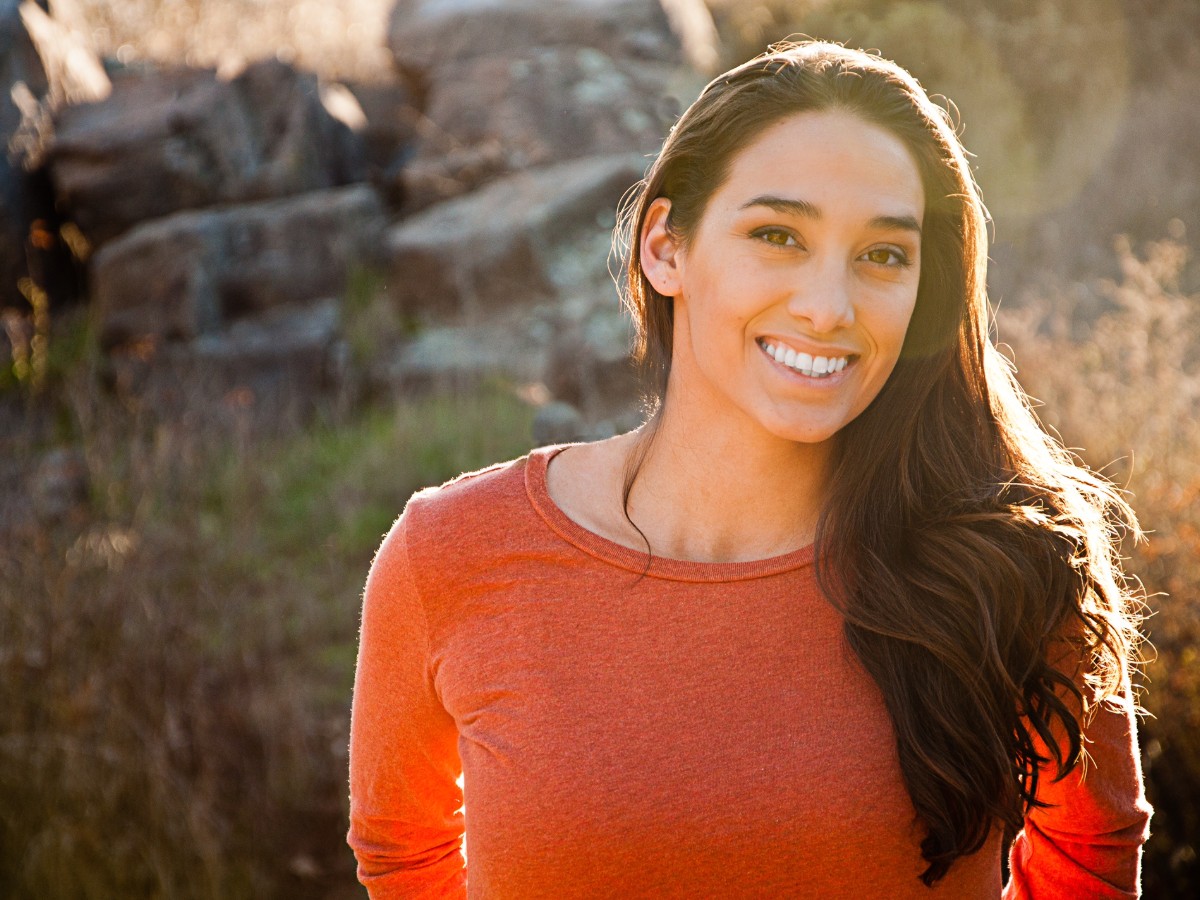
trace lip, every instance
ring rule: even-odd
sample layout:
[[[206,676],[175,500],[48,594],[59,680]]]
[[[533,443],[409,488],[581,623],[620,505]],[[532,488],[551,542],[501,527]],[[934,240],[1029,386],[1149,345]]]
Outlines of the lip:
[[[831,388],[838,385],[847,378],[856,365],[861,354],[839,349],[803,350],[813,356],[847,357],[847,365],[839,371],[821,376],[806,375],[799,371],[779,362],[766,352],[765,343],[778,343],[793,349],[798,348],[795,342],[781,340],[777,338],[759,337],[755,341],[763,357],[775,371],[797,384],[812,388]]]

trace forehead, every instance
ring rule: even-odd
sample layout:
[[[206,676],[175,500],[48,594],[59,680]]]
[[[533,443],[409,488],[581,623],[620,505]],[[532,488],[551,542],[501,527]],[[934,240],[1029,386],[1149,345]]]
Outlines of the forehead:
[[[766,195],[806,201],[826,215],[871,219],[881,215],[894,216],[910,215],[921,221],[924,210],[924,190],[917,163],[904,143],[889,131],[850,112],[835,110],[797,113],[769,127],[733,157],[728,175],[710,202],[714,212],[734,212],[750,198]]]

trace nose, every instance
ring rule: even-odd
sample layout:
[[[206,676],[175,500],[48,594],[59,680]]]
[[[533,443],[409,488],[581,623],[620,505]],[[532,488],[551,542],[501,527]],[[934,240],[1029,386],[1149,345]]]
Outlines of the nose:
[[[843,262],[830,258],[811,266],[806,267],[798,279],[787,303],[787,310],[795,318],[806,321],[815,334],[828,334],[850,326],[854,323],[854,296],[852,280],[853,274]]]

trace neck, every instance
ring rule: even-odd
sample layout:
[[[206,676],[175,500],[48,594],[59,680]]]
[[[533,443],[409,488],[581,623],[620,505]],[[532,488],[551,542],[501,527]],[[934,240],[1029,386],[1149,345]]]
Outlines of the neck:
[[[745,424],[673,414],[668,402],[654,431],[644,431],[639,440],[646,452],[629,497],[629,515],[648,539],[656,556],[714,562],[761,559],[796,550],[812,542],[830,468],[832,448],[830,444],[803,444],[744,428]]]

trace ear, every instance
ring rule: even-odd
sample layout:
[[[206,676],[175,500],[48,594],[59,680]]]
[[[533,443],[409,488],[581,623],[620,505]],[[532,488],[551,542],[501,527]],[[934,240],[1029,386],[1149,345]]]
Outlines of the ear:
[[[640,237],[640,260],[642,271],[657,292],[666,297],[678,297],[682,292],[682,248],[678,240],[668,227],[668,218],[672,204],[668,199],[660,197],[652,201],[645,218]]]

